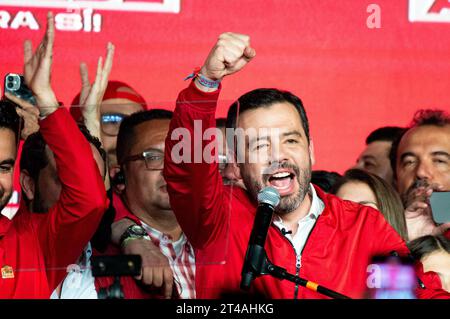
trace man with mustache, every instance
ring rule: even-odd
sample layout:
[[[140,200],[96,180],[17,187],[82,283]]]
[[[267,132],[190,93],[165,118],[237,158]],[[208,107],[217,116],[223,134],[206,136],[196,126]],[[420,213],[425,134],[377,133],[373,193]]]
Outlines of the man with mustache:
[[[309,124],[301,100],[290,92],[274,89],[257,89],[243,95],[230,107],[227,126],[239,129],[245,134],[236,136],[235,161],[232,165],[236,179],[242,178],[247,190],[235,186],[230,194],[230,186],[223,186],[216,162],[205,152],[212,142],[208,139],[201,142],[195,139],[195,134],[203,133],[215,125],[214,115],[220,90],[220,83],[224,77],[240,71],[256,54],[247,35],[232,33],[225,33],[220,36],[201,69],[193,74],[194,79],[187,89],[180,92],[166,141],[164,175],[172,207],[182,228],[195,250],[196,264],[196,292],[198,298],[219,298],[225,295],[238,293],[243,262],[256,211],[256,194],[264,187],[271,186],[277,189],[281,196],[280,204],[276,208],[274,220],[268,232],[265,247],[269,260],[288,271],[353,298],[362,298],[366,289],[367,267],[373,255],[386,255],[393,251],[404,255],[408,251],[404,242],[378,211],[371,208],[341,200],[324,192],[310,183],[312,166],[315,160],[313,143],[309,133]],[[324,296],[310,289],[266,275],[256,278],[253,283],[251,292],[269,298],[324,298]],[[198,163],[197,153],[204,155],[203,160]]]
[[[450,227],[450,222],[439,226],[434,222],[429,204],[430,197],[434,191],[450,191],[450,115],[442,110],[418,110],[415,115],[410,127],[394,142],[390,156],[397,189],[401,196],[404,204],[409,240],[428,235],[439,235],[447,231]]]

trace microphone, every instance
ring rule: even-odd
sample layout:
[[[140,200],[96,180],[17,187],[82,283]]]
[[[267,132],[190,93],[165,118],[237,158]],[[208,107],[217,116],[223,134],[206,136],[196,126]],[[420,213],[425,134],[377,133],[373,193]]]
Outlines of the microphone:
[[[288,234],[292,234],[292,230],[287,230],[284,228],[282,228],[281,231],[282,235],[285,236]]]
[[[249,241],[241,275],[241,280],[240,287],[244,290],[249,290],[251,283],[255,277],[261,274],[266,257],[264,247],[267,235],[272,219],[275,207],[279,204],[280,198],[279,192],[274,187],[266,187],[259,192],[257,197],[258,201],[258,205],[254,222]]]

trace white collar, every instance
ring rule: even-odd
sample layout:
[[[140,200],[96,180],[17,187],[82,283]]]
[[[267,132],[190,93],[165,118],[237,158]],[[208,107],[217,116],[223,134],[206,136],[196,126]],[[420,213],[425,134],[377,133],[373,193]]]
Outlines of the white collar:
[[[302,221],[306,220],[309,218],[317,219],[322,213],[325,207],[325,206],[323,202],[318,196],[316,191],[313,185],[311,184],[310,183],[308,193],[311,197],[311,206],[309,211],[307,215],[302,218],[298,221],[298,225]],[[282,220],[280,216],[276,215],[275,216],[275,222],[277,223],[281,223],[282,225]]]
[[[10,207],[6,206],[1,212],[0,214],[4,216],[10,220],[12,220],[14,216],[15,216],[18,211],[18,207]]]

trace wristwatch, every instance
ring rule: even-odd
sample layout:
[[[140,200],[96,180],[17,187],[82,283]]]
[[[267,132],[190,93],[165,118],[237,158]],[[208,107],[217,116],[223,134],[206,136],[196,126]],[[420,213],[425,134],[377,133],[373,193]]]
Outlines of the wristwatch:
[[[138,225],[135,224],[128,227],[122,235],[120,239],[120,246],[123,247],[124,243],[129,240],[132,239],[143,239],[150,240],[150,238],[146,231],[142,226]]]

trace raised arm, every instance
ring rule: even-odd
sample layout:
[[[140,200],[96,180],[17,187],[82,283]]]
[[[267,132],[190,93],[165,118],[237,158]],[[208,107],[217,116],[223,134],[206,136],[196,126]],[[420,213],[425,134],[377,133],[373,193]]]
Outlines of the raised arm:
[[[89,80],[88,69],[86,63],[80,63],[80,74],[82,86],[80,96],[80,104],[81,110],[85,124],[91,134],[101,140],[100,127],[100,106],[108,84],[109,75],[111,71],[115,47],[112,43],[108,43],[107,48],[107,52],[104,65],[101,57],[98,59],[97,68],[95,79],[92,85]]]
[[[28,85],[36,97],[40,115],[40,127],[41,133],[53,155],[55,159],[59,180],[62,186],[59,199],[41,219],[37,231],[45,259],[50,287],[55,287],[62,279],[66,273],[65,267],[76,262],[83,249],[94,233],[107,206],[106,192],[89,144],[83,136],[69,113],[64,107],[60,107],[50,84],[51,67],[53,51],[54,29],[53,15],[49,12],[46,33],[44,38],[33,54],[31,41],[26,41],[24,46],[25,68],[24,76]]]
[[[220,37],[208,56],[198,75],[188,88],[184,90],[179,94],[176,107],[168,135],[166,139],[164,176],[166,181],[172,207],[182,228],[192,245],[197,248],[204,248],[215,238],[223,234],[218,233],[228,221],[227,198],[223,191],[222,181],[218,168],[217,160],[209,164],[203,156],[203,150],[211,141],[202,141],[203,133],[209,128],[215,127],[215,113],[220,87],[214,89],[214,81],[220,82],[224,77],[240,70],[255,56],[255,52],[250,45],[250,38],[245,35],[230,33],[224,33]]]

